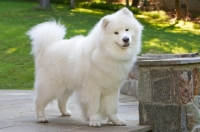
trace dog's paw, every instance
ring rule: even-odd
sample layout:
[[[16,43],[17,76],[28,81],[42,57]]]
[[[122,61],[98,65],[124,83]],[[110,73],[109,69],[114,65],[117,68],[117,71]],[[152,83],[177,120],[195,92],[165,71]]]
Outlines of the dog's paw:
[[[89,124],[90,127],[100,127],[101,125],[101,121],[97,120],[98,121],[90,121]]]
[[[100,127],[101,126],[101,122],[100,118],[98,114],[93,114],[95,115],[90,116],[89,121],[89,126],[92,127]]]
[[[126,121],[122,119],[120,119],[114,122],[113,123],[118,126],[126,126]]]
[[[48,123],[48,120],[44,117],[39,118],[37,119],[37,123]]]
[[[121,126],[125,126],[126,125],[126,121],[120,118],[116,115],[112,115],[112,117],[111,115],[109,119],[114,125]]]
[[[62,116],[71,116],[72,114],[72,112],[68,110],[64,113],[62,113]]]

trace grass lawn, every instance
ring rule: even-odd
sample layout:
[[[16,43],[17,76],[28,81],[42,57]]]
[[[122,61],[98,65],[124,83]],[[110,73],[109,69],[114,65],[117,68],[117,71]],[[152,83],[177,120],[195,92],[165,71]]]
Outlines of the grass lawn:
[[[54,11],[43,11],[33,10],[38,4],[33,2],[29,2],[21,0],[21,2],[13,0],[5,0],[0,2],[0,27],[1,31],[0,38],[0,89],[33,89],[34,73],[34,64],[32,55],[30,55],[31,48],[29,39],[25,34],[30,28],[36,24],[43,22],[51,18],[55,18],[57,20],[61,19],[61,23],[65,24],[68,29],[68,34],[67,32],[66,38],[81,34],[86,35],[91,29],[99,20],[103,16],[113,12],[104,10],[92,9],[88,9],[78,8],[74,10],[71,10],[68,5],[52,4]],[[200,29],[198,25],[194,25],[191,23],[186,23],[185,25],[181,23],[172,25],[164,22],[162,18],[155,15],[143,13],[135,16],[139,19],[144,26],[143,41],[142,53],[181,53],[196,52],[200,52]],[[196,27],[197,29],[192,28]]]

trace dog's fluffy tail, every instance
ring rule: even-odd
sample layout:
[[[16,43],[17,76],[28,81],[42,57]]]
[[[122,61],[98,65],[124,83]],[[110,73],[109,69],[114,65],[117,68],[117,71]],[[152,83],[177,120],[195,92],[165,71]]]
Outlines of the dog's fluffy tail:
[[[48,21],[50,22],[45,22],[37,25],[32,28],[31,29],[31,30],[26,33],[30,38],[32,40],[31,45],[32,43],[32,49],[31,53],[35,56],[37,56],[37,54],[42,53],[45,49],[47,47],[55,42],[56,42],[63,39],[65,35],[66,31],[66,30],[65,26],[61,25],[59,22],[53,21]]]

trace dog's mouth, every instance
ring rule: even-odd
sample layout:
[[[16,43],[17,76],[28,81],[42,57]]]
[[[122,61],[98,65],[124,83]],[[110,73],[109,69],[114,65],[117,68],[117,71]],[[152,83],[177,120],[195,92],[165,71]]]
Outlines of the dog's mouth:
[[[127,47],[131,44],[127,43],[123,43],[125,44],[121,47]]]
[[[129,47],[130,43],[126,42],[122,45],[120,45],[120,44],[116,42],[116,44],[120,46],[121,48],[125,48]]]

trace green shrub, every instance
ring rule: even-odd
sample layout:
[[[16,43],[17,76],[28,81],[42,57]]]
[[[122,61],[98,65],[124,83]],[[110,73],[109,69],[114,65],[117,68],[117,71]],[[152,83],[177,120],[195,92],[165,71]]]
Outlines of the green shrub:
[[[194,23],[193,26],[194,29],[200,29],[200,24],[198,24]]]
[[[164,11],[150,11],[148,12],[143,12],[143,15],[147,16],[153,19],[158,19],[156,20],[164,21],[168,20],[168,17]]]
[[[78,7],[89,8],[94,8],[106,10],[116,11],[126,6],[122,5],[124,4],[109,4],[101,2],[102,3],[94,2],[81,2],[77,4]],[[126,7],[128,8],[135,14],[138,14],[139,13],[139,9],[138,9],[134,7]]]
[[[70,0],[50,0],[50,2],[60,4],[70,4]]]

